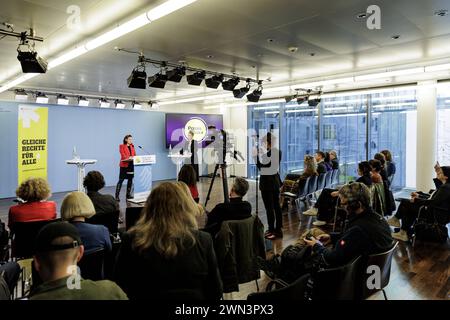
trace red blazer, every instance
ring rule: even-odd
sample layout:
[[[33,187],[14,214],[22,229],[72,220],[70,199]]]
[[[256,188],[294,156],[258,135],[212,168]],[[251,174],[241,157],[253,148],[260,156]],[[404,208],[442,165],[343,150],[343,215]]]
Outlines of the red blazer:
[[[125,144],[120,144],[119,147],[119,151],[121,156],[121,160],[125,160],[129,158],[131,156],[135,156],[136,154],[133,143],[130,145],[131,151],[131,155],[130,153],[127,145]],[[120,161],[119,165],[121,166],[119,167],[128,167],[129,163],[129,162],[124,161]]]
[[[12,206],[9,210],[9,214],[8,225],[10,227],[16,222],[24,222],[43,221],[56,219],[56,203],[52,201],[38,201],[36,202],[29,202]]]

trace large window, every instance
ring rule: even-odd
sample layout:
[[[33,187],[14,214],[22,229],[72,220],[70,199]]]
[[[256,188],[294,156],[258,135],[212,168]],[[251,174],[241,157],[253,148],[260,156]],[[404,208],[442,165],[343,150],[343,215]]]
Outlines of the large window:
[[[443,87],[439,87],[438,93],[437,108],[437,159],[441,165],[450,165],[450,85]]]
[[[320,104],[316,107],[309,107],[307,101],[300,105],[295,102],[249,107],[249,128],[253,129],[257,128],[265,130],[272,128],[279,129],[280,147],[284,151],[280,170],[283,178],[288,172],[299,172],[303,170],[303,155],[311,154],[320,149],[324,151],[336,150],[340,161],[340,182],[344,183],[357,178],[357,164],[361,161],[371,159],[375,153],[385,149],[390,149],[397,167],[394,183],[394,187],[401,188],[415,186],[416,122],[416,98],[414,89],[398,87],[394,88],[366,91],[358,91],[324,95]],[[448,153],[450,142],[450,133],[440,135],[441,139],[440,148]],[[441,127],[450,127],[450,94],[447,98],[447,122],[442,122]],[[249,176],[254,177],[257,172],[253,164],[249,164]],[[253,145],[250,140],[249,150]]]

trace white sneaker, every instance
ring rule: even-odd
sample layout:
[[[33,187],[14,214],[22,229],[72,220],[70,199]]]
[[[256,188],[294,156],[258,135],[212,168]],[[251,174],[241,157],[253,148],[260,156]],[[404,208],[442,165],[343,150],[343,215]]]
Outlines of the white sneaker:
[[[318,211],[317,208],[311,207],[313,208],[308,209],[307,211],[303,212],[304,215],[309,216],[316,216]]]
[[[312,225],[317,226],[322,226],[328,224],[324,221],[318,220],[312,223],[314,224]]]
[[[394,216],[390,218],[387,221],[388,224],[393,227],[400,228],[401,226],[400,220],[396,217]]]
[[[405,241],[405,242],[409,241],[409,238],[406,231],[404,230],[400,230],[399,232],[391,234],[393,238],[401,241]]]

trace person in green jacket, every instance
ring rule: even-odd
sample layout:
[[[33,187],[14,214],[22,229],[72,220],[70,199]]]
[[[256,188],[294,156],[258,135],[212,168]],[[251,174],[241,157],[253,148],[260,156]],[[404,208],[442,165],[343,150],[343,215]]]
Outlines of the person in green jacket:
[[[34,264],[43,282],[43,283],[31,292],[30,297],[31,300],[128,300],[126,295],[119,286],[110,280],[94,281],[82,279],[77,268],[77,262],[83,257],[84,249],[78,231],[72,224],[65,222],[56,222],[49,224],[42,228],[37,237],[35,242],[36,248],[34,259]]]

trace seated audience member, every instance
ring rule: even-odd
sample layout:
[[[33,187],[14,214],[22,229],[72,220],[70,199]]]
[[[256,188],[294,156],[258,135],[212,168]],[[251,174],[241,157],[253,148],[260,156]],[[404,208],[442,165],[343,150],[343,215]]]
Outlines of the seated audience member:
[[[304,169],[301,175],[292,174],[288,174],[285,179],[282,187],[280,191],[281,193],[286,192],[290,192],[296,194],[298,193],[299,188],[301,188],[309,177],[318,175],[317,170],[317,164],[315,158],[311,155],[304,155]],[[284,197],[282,194],[280,197],[280,204],[283,205],[285,201]]]
[[[243,198],[246,194],[249,188],[248,182],[243,177],[236,177],[233,184],[229,195],[230,199],[230,203],[223,203],[216,205],[212,211],[208,215],[208,219],[205,230],[214,236],[220,229],[223,221],[232,220],[242,220],[251,217],[251,213],[252,209],[251,205],[248,201],[244,201]]]
[[[78,231],[72,224],[65,222],[57,222],[44,226],[38,235],[35,244],[36,252],[34,259],[34,265],[43,283],[38,286],[30,293],[30,300],[127,300],[125,293],[113,282],[106,280],[98,281],[84,280],[77,274],[77,264],[82,258],[84,252],[84,248]]]
[[[313,225],[318,226],[324,225],[328,222],[331,217],[335,207],[337,200],[338,194],[337,189],[324,189],[317,200],[316,204],[311,208],[303,213],[304,215],[311,216],[317,216],[318,220],[313,223]],[[371,167],[368,161],[363,161],[358,164],[358,175],[360,176],[355,182],[363,183],[369,187],[372,185],[371,172]]]
[[[122,245],[118,254],[114,276],[118,285],[125,291],[130,299],[178,299],[201,300],[219,300],[222,296],[222,284],[219,273],[211,236],[207,233],[198,230],[195,218],[198,208],[192,197],[186,195],[179,184],[166,182],[153,189],[147,200],[140,219],[122,238]]]
[[[317,151],[315,155],[315,157],[317,164],[317,171],[319,175],[327,172],[327,167],[324,162],[325,158],[325,153],[321,151]]]
[[[450,166],[444,166],[437,170],[437,177],[442,183],[439,188],[430,195],[427,195],[421,192],[412,192],[410,201],[405,199],[401,201],[396,214],[387,221],[392,227],[401,227],[400,231],[392,234],[393,238],[403,241],[408,241],[411,229],[418,216],[419,210],[422,206],[426,206],[422,212],[421,216],[423,217],[432,218],[426,213],[435,208],[440,208],[446,211],[448,216],[447,221],[450,221]]]
[[[92,202],[88,196],[85,193],[76,191],[77,192],[72,192],[66,195],[61,206],[61,219],[68,221],[76,227],[82,240],[86,254],[88,254],[99,249],[104,249],[106,253],[112,250],[112,246],[108,229],[102,225],[96,225],[84,222],[85,220],[91,217],[96,213]]]
[[[358,182],[363,183],[367,186],[370,187],[372,184],[372,177],[371,179],[372,171],[372,167],[371,167],[369,162],[367,161],[363,161],[358,164],[358,172],[359,178],[355,181]]]
[[[393,160],[391,152],[388,150],[383,150],[379,153],[382,153],[385,157],[386,162],[385,167],[387,176],[390,180],[390,177],[394,175],[396,172],[396,166]]]
[[[17,284],[21,272],[21,268],[19,264],[18,263],[14,261],[8,262],[4,262],[0,261],[0,279],[2,274],[3,274],[3,278],[8,288],[9,293],[12,294]],[[2,296],[1,287],[0,290],[0,300],[9,300],[10,297],[4,296]]]
[[[199,200],[199,194],[197,186],[197,175],[192,165],[186,164],[184,164],[181,168],[179,173],[178,176],[178,181],[184,182],[188,187],[192,196],[192,197],[198,204]]]
[[[327,152],[325,152],[325,155],[324,162],[327,172],[333,170],[333,165],[331,161],[330,154]]]
[[[332,165],[332,169],[335,170],[339,169],[339,161],[337,156],[337,152],[335,150],[331,150],[329,153],[330,159]]]
[[[381,162],[379,160],[373,159],[369,161],[369,163],[372,169],[371,172],[371,178],[373,183],[383,183],[383,180],[381,174],[379,173],[383,170],[381,166]]]
[[[87,195],[91,200],[94,206],[95,210],[95,216],[115,215],[120,209],[117,202],[113,196],[108,194],[102,194],[99,192],[105,185],[105,181],[103,175],[98,171],[91,171],[85,176],[83,184],[87,191]]]
[[[382,181],[387,181],[389,185],[389,183],[386,168],[386,161],[385,157],[383,153],[377,153],[374,155],[374,159],[380,161],[381,165],[381,171],[379,172],[382,178]]]
[[[312,255],[308,254],[304,254],[302,259],[309,260],[309,263],[303,262],[310,266],[330,268],[341,266],[348,263],[358,256],[365,256],[383,252],[392,248],[393,242],[389,226],[383,218],[372,210],[370,203],[370,192],[368,187],[362,183],[351,183],[342,187],[339,191],[339,195],[342,208],[348,213],[348,223],[347,227],[342,234],[320,234],[323,232],[311,232],[308,237],[303,239],[303,243],[312,248]],[[296,270],[283,270],[284,266],[291,266],[299,263],[298,261],[294,264],[287,261],[283,261],[283,256],[283,252],[281,256],[277,256],[272,260],[262,263],[262,269],[283,279],[283,274],[291,273],[291,280],[299,278],[303,274],[297,274],[293,277],[292,274]],[[288,255],[290,259],[296,260],[298,257],[292,255]],[[327,246],[332,243],[332,247]],[[317,263],[312,263],[312,260]]]
[[[199,203],[196,203],[197,210],[195,214],[196,219],[198,228],[204,228],[206,224],[206,217],[207,219],[205,207]],[[185,197],[192,197],[191,192],[187,185],[184,182],[178,181],[174,183],[183,190]]]
[[[52,220],[56,218],[56,203],[52,201],[46,201],[51,195],[50,187],[46,180],[39,178],[32,178],[26,180],[17,188],[16,193],[17,197],[23,202],[13,206],[9,210],[8,226],[11,227],[16,222],[24,222],[41,221]]]

